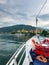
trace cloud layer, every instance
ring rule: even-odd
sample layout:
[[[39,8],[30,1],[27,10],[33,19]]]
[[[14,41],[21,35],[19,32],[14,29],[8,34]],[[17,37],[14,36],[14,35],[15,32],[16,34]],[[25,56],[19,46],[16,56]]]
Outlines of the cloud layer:
[[[3,27],[11,25],[22,24],[26,24],[30,25],[35,26],[35,17],[38,13],[40,10],[42,6],[45,1],[46,0],[0,0],[0,27]],[[41,22],[47,21],[49,22],[49,0],[47,0],[47,2],[40,14],[39,18]],[[39,25],[37,26],[41,26],[43,24]],[[45,22],[45,23],[46,23],[47,22]],[[44,26],[44,23],[43,25]]]

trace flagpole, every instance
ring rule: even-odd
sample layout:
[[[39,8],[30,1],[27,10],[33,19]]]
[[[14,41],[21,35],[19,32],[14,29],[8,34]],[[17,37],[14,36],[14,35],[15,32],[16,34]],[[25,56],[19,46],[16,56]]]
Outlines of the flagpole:
[[[36,18],[36,37],[37,35],[37,26],[38,20],[36,16]]]
[[[38,13],[36,17],[36,37],[37,35],[37,27],[38,21],[38,17],[41,12],[43,8],[47,2],[47,0],[45,0],[44,4],[43,5]]]

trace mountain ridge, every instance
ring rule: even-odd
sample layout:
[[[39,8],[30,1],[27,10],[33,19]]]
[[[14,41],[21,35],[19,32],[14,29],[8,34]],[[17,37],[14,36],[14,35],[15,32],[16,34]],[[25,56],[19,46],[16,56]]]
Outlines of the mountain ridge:
[[[10,26],[6,27],[0,28],[0,33],[4,32],[2,33],[9,32],[15,32],[15,31],[24,29],[25,30],[32,30],[36,29],[36,27],[28,25],[21,24],[19,25]]]

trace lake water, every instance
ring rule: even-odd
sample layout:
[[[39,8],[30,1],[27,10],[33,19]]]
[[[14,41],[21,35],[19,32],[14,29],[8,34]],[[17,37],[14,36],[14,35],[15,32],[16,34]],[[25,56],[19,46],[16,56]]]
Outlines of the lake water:
[[[0,65],[5,65],[11,57],[21,44],[22,44],[27,40],[31,37],[29,36],[21,35],[17,35],[7,34],[9,35],[5,34],[0,34]]]

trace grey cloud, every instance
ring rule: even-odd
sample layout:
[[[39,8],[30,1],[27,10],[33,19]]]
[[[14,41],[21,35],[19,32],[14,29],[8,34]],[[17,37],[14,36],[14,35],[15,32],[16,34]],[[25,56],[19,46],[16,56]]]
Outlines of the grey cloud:
[[[27,16],[27,14],[22,12],[18,12],[17,15],[23,16]]]
[[[11,15],[13,14],[5,10],[0,8],[0,11],[5,13],[6,14]]]
[[[36,16],[36,12],[37,14],[40,9],[41,5],[41,3],[42,5],[45,0],[41,0],[43,1],[39,0],[35,1],[37,0],[6,0],[6,3],[4,4],[0,4],[0,18],[7,17],[8,17],[12,19],[19,20],[20,22],[20,20],[27,21],[34,19],[32,18]],[[12,22],[11,23],[12,25]],[[17,21],[17,23],[18,23],[18,22]],[[21,23],[22,23],[23,22],[21,22]],[[8,23],[7,22],[7,24],[8,24]]]
[[[45,21],[48,21],[49,19],[49,13],[47,14],[46,14],[38,16],[39,18]]]

